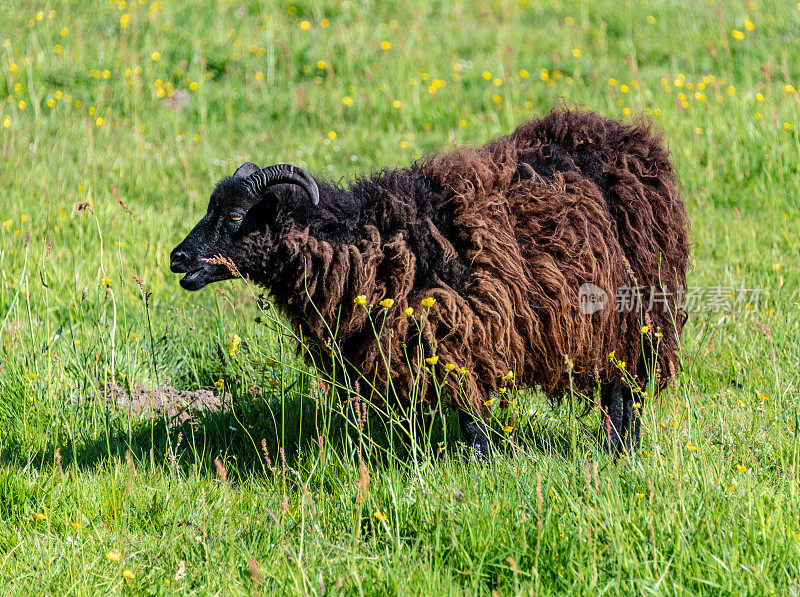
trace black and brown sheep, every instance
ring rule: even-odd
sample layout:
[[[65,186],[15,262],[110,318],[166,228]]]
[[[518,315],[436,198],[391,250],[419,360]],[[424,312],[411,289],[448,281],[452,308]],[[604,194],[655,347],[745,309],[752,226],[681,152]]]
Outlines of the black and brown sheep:
[[[378,402],[409,399],[418,369],[425,357],[440,356],[434,368],[446,387],[440,394],[430,382],[421,389],[422,400],[430,404],[439,399],[459,410],[465,438],[482,453],[488,450],[486,428],[480,419],[489,415],[487,401],[512,370],[516,385],[541,388],[555,402],[571,391],[600,401],[609,449],[635,448],[640,441],[636,383],[642,388],[657,368],[660,383],[676,373],[678,341],[686,317],[678,302],[685,280],[689,249],[687,216],[677,188],[678,180],[660,136],[652,134],[649,124],[630,125],[574,109],[558,108],[479,148],[463,147],[424,159],[405,169],[385,169],[354,181],[348,188],[319,181],[297,167],[282,164],[262,169],[248,162],[216,186],[206,215],[171,254],[171,270],[185,275],[180,284],[191,291],[233,275],[218,256],[231,260],[240,274],[269,289],[276,303],[323,357],[335,346],[339,357],[362,376],[361,388],[378,388],[368,399]],[[360,296],[370,305],[392,298],[378,342]],[[419,313],[426,297],[437,301],[422,320],[403,316],[409,306]],[[590,288],[607,301],[585,309],[581,289]],[[615,296],[636,294],[638,288],[640,305],[615,305]],[[624,382],[621,365],[627,362],[628,380]],[[454,363],[464,374],[443,369]]]

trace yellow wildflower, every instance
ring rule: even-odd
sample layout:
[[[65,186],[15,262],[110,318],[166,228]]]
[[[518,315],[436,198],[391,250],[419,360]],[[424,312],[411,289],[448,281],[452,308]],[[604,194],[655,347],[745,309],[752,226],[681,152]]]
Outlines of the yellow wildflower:
[[[381,307],[390,308],[394,305],[394,299],[390,298],[386,298],[382,300],[379,303]]]
[[[439,358],[438,354],[425,359],[426,363],[431,364],[429,365],[434,365],[438,362]]]
[[[304,20],[300,22],[299,27],[302,31],[307,31],[311,28],[311,24],[309,20]]]
[[[135,578],[135,574],[130,570],[126,569],[124,569],[122,574],[124,578],[131,580]]]
[[[456,365],[452,363],[448,363],[444,365],[444,367],[447,371],[451,371],[455,369],[456,367]]]
[[[390,49],[391,47],[391,43],[388,41],[385,40],[380,43],[380,45],[381,49],[385,51]]]
[[[744,40],[745,36],[743,32],[735,29],[731,31],[731,34],[733,38],[739,41]]]
[[[502,379],[505,380],[509,380],[513,378],[514,376],[513,372],[509,370],[508,373],[505,374]]]
[[[424,307],[431,307],[436,303],[436,299],[432,297],[427,297],[421,301],[421,305]]]
[[[505,426],[503,429],[504,432],[508,434],[509,434],[515,429],[511,426]]]
[[[462,374],[466,373],[467,371],[466,367],[463,366],[456,369],[456,371],[457,373]]]
[[[121,556],[120,552],[116,550],[112,550],[112,551],[107,552],[106,557],[108,559],[115,562],[120,560]]]
[[[361,306],[365,306],[367,303],[367,299],[365,295],[359,295],[354,299],[354,303]]]
[[[686,447],[689,451],[695,451],[699,448],[691,443],[687,442]]]
[[[737,465],[736,467],[739,473],[745,473],[749,470],[748,467],[747,467],[743,465]]]
[[[151,54],[151,59],[154,61],[158,61],[161,59],[161,55],[160,52],[157,51],[153,51]]]
[[[403,316],[408,317],[413,315],[414,311],[415,310],[411,307],[408,307],[402,312]]]
[[[374,512],[374,517],[379,520],[385,523],[388,519],[388,517],[384,514],[379,511]]]
[[[236,351],[241,342],[241,337],[237,334],[233,334],[232,340],[229,345],[229,354],[232,359],[235,355]]]

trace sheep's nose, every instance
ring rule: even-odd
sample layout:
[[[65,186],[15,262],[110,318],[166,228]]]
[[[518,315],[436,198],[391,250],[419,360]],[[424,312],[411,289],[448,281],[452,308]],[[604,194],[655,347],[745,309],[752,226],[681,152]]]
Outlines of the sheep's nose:
[[[174,250],[171,255],[171,264],[170,268],[173,273],[184,273],[188,271],[189,256],[187,252],[180,250]]]

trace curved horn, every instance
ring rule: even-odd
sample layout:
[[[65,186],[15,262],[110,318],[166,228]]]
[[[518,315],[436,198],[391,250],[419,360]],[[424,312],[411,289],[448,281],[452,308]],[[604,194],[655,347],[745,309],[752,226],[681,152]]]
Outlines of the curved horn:
[[[293,184],[302,188],[311,200],[312,204],[316,206],[319,202],[319,192],[317,183],[312,176],[302,169],[296,166],[288,164],[277,164],[260,170],[249,176],[247,181],[251,191],[254,195],[258,195],[261,191],[270,186],[278,184]]]

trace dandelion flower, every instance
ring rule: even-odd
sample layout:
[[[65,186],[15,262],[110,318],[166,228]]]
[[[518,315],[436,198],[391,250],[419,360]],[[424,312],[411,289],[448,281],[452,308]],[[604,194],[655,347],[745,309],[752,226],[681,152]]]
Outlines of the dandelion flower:
[[[388,520],[388,517],[384,514],[379,511],[374,512],[374,517],[380,521],[385,522]]]
[[[116,550],[113,550],[106,553],[106,558],[111,561],[115,562],[120,560],[121,556],[120,552]]]
[[[795,92],[795,88],[790,84],[786,84],[783,89],[785,93],[786,93],[790,94]]]
[[[361,306],[365,306],[367,303],[367,299],[365,295],[359,295],[354,299],[354,303]]]
[[[637,499],[641,499],[645,497],[645,494],[643,493],[637,493],[635,494]]]
[[[388,41],[385,40],[380,43],[380,45],[381,49],[385,51],[390,49],[391,47],[391,43]]]
[[[431,307],[436,303],[436,299],[432,297],[427,297],[421,301],[421,305],[424,307]]]
[[[304,20],[300,22],[299,27],[302,31],[307,31],[311,28],[311,24],[309,20]]]
[[[580,57],[581,55],[581,50],[578,48],[573,48],[572,52],[572,56],[576,58]]]
[[[686,447],[689,451],[695,451],[699,448],[691,443],[687,442]]]
[[[412,316],[414,312],[414,309],[411,307],[407,307],[407,308],[403,310],[402,314],[404,315],[402,316],[408,317]]]
[[[745,36],[743,32],[735,29],[731,31],[731,36],[735,39],[739,41],[744,40]]]
[[[491,80],[492,76],[491,72],[487,70],[488,71],[483,71],[482,74],[483,79],[488,80],[486,81]]]
[[[346,96],[342,98],[342,103],[347,106],[352,106],[353,104],[353,100],[351,97],[347,96]]]
[[[130,570],[128,569],[124,569],[122,574],[124,578],[131,580],[135,578],[135,574]]]
[[[27,375],[28,379],[32,380],[33,381],[38,381],[39,378],[37,374],[33,373],[28,373]]]
[[[103,285],[108,286],[110,286],[112,282],[112,280],[108,278],[103,278],[101,281]]]
[[[382,300],[379,303],[381,307],[390,308],[394,305],[394,299],[390,298],[386,298]]]
[[[130,21],[130,14],[128,13],[124,13],[120,18],[120,24],[121,28],[125,28],[129,25]]]
[[[748,20],[744,22],[744,26],[746,30],[750,31],[754,30],[755,26],[753,22],[749,20]]]
[[[654,16],[650,15],[649,14],[646,18],[646,22],[651,25],[655,24],[656,23],[656,19]]]
[[[789,122],[784,122],[783,124],[783,128],[787,131],[793,130],[792,129],[792,124],[788,123]]]
[[[156,51],[153,51],[151,54],[151,60],[158,62],[161,58],[161,56],[160,52]]]
[[[529,77],[529,73],[527,70],[523,69],[521,69],[518,74],[522,79],[526,79]]]

